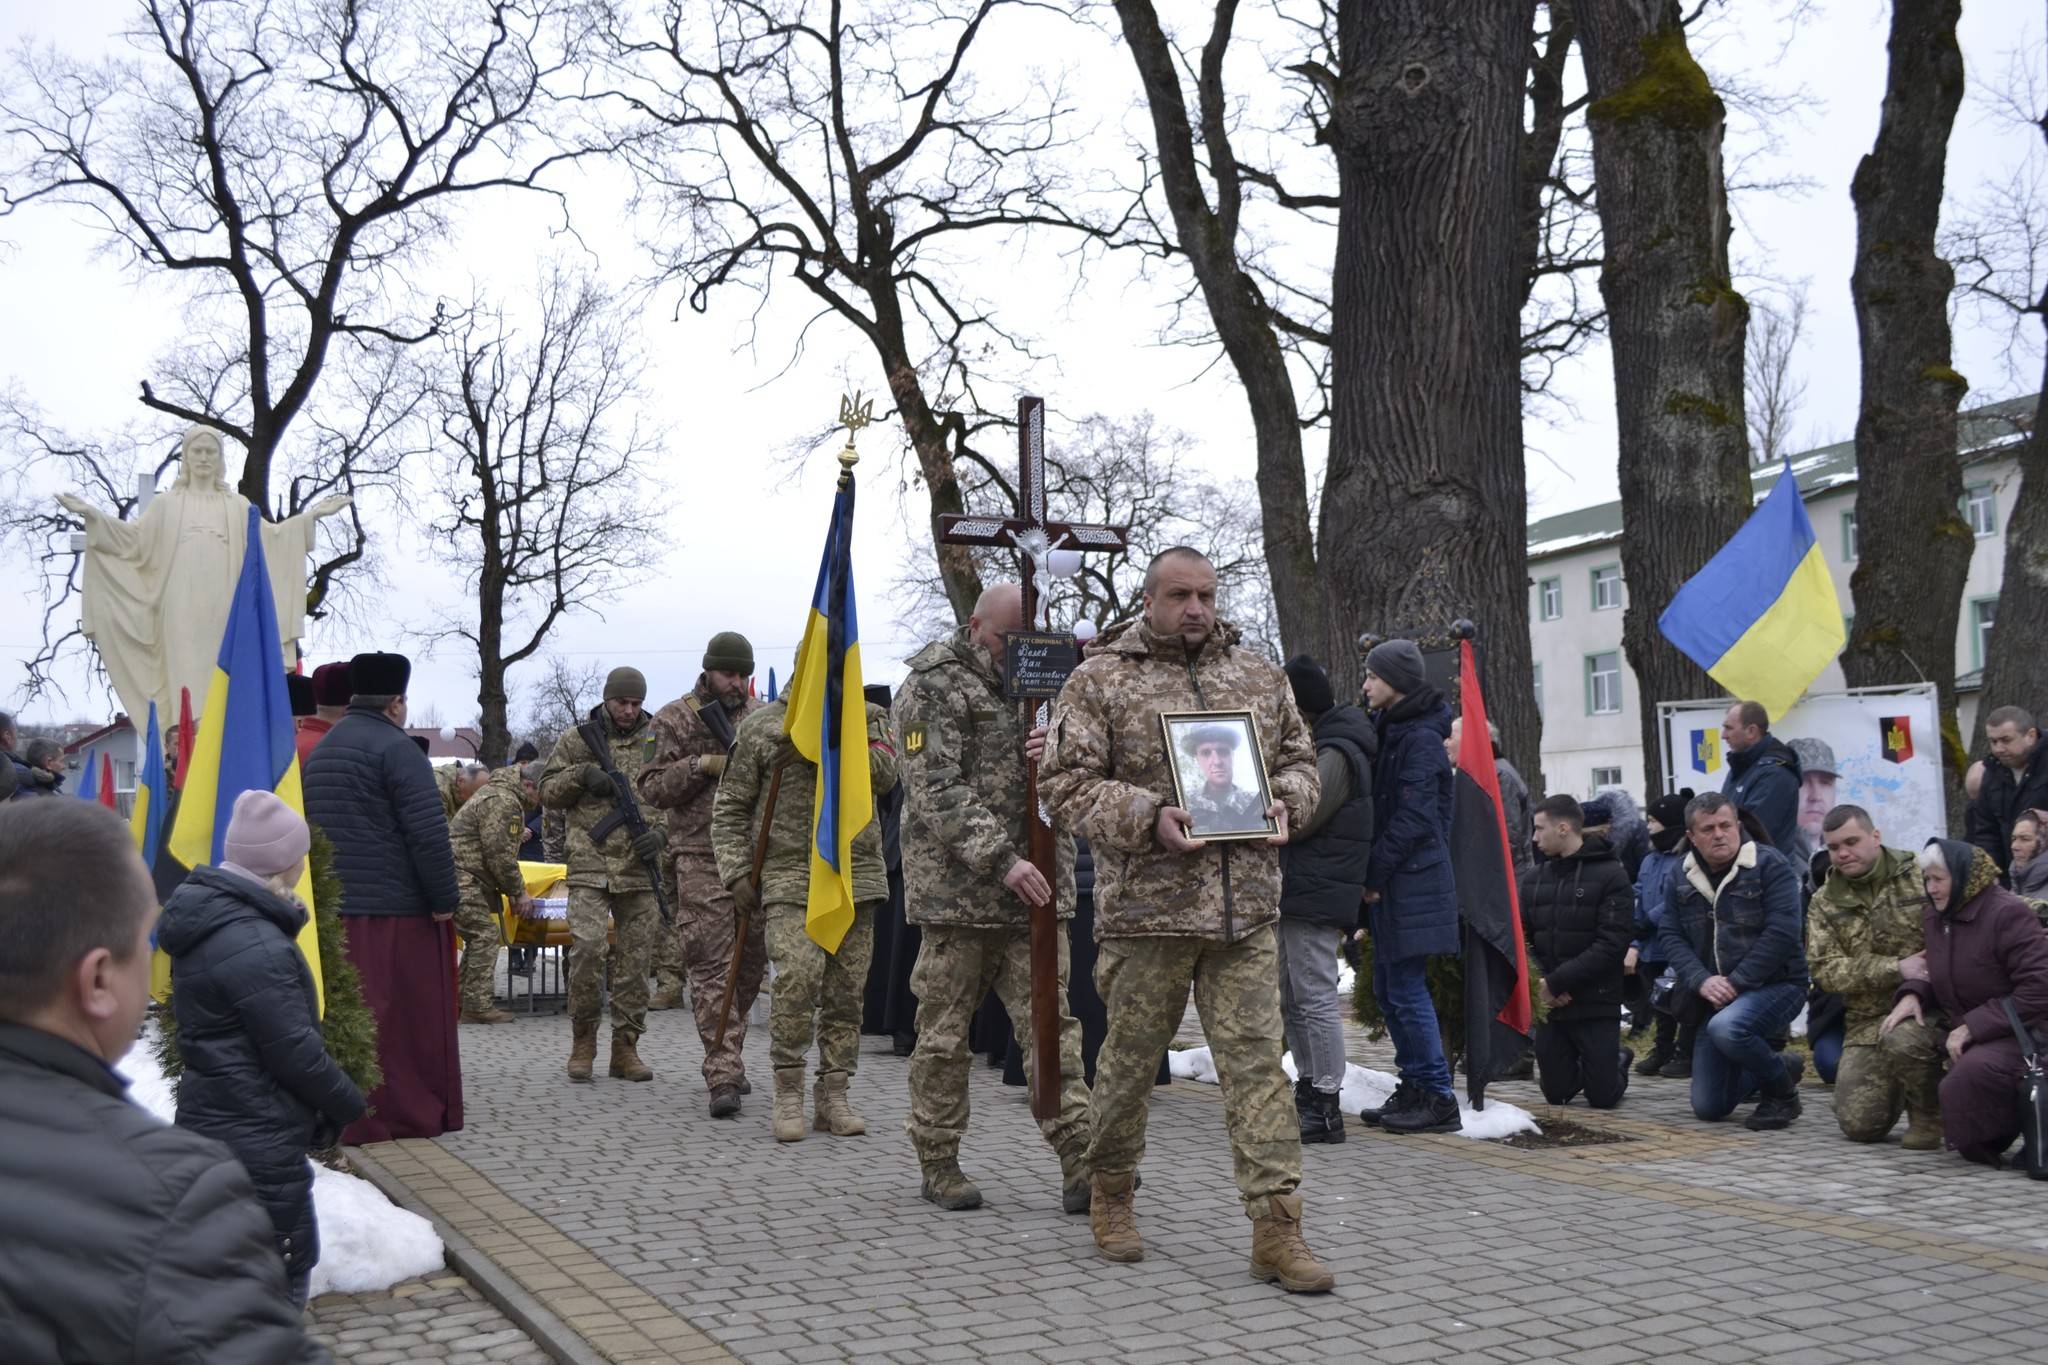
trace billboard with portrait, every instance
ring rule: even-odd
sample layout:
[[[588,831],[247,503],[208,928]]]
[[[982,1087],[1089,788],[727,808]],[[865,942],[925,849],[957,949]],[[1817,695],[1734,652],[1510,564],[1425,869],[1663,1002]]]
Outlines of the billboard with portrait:
[[[1783,717],[1774,718],[1770,731],[1798,754],[1803,774],[1799,820],[1801,847],[1792,851],[1803,859],[1822,846],[1820,824],[1829,808],[1848,802],[1869,809],[1890,846],[1917,851],[1928,838],[1948,834],[1935,687],[1930,684],[1899,688],[1877,688],[1807,695]],[[1729,774],[1720,731],[1729,701],[1666,703],[1659,708],[1664,747],[1665,789],[1721,790]]]

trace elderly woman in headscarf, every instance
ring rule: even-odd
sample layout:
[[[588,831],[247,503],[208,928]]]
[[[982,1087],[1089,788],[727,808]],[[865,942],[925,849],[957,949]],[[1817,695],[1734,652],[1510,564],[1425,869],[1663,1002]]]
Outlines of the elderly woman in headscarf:
[[[1924,1019],[1934,1027],[1925,1037],[1942,1037],[1950,1067],[1940,1086],[1940,1106],[1947,1145],[1969,1160],[1996,1166],[2020,1132],[2015,1093],[2023,1070],[2022,1052],[2002,1004],[2008,997],[2031,1035],[2048,1040],[2048,936],[2026,902],[1998,884],[1998,868],[1987,853],[1959,840],[1933,839],[1918,857],[1929,902],[1923,913],[1924,966],[1909,967],[1892,1011],[1881,1026],[1881,1045],[1892,1044],[1892,1031],[1904,1018]]]

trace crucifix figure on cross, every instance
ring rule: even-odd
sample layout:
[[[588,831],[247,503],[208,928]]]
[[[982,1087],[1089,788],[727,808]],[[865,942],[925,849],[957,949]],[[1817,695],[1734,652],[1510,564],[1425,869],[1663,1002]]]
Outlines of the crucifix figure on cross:
[[[1012,549],[1019,555],[1023,617],[1028,629],[1043,639],[1048,636],[1048,590],[1054,551],[1115,551],[1128,547],[1126,527],[1048,520],[1046,506],[1043,398],[1024,396],[1018,402],[1020,472],[1017,487],[1018,515],[1011,517],[951,514],[939,518],[940,543]],[[1030,908],[1031,1054],[1033,1060],[1032,1111],[1041,1121],[1057,1116],[1060,1090],[1058,944],[1059,925],[1054,902]],[[1049,885],[1058,887],[1053,831],[1037,790],[1037,762],[1026,761],[1029,858]],[[1029,730],[1047,725],[1053,696],[1040,690],[1013,694],[1030,712]],[[1064,636],[1069,659],[1077,657],[1073,636]]]

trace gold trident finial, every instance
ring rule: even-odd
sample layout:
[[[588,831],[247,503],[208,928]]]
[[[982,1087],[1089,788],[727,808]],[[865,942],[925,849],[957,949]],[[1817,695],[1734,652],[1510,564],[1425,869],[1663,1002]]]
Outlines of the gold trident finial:
[[[847,443],[838,458],[844,472],[849,475],[858,460],[855,439],[858,432],[873,421],[873,399],[862,401],[862,393],[857,391],[850,397],[842,396],[837,424],[847,430]]]

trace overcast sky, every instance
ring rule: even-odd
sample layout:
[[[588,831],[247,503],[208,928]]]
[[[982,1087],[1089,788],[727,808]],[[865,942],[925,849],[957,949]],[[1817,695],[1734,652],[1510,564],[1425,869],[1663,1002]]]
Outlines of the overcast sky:
[[[709,634],[732,627],[752,637],[763,679],[772,664],[784,679],[804,619],[830,503],[836,443],[822,444],[793,476],[779,461],[788,443],[832,419],[843,386],[881,387],[877,364],[846,329],[813,328],[800,361],[788,365],[793,337],[812,311],[786,286],[766,314],[755,348],[746,347],[753,298],[734,290],[707,314],[675,316],[675,290],[660,291],[639,312],[649,367],[647,420],[665,429],[670,450],[656,475],[674,504],[663,569],[559,625],[554,648],[575,663],[632,663],[646,671],[657,704],[689,686]],[[1854,430],[1858,347],[1847,287],[1855,235],[1847,183],[1874,134],[1883,84],[1886,7],[1875,0],[1828,0],[1795,30],[1762,21],[1787,1],[1742,0],[1705,49],[1710,71],[1759,86],[1811,94],[1803,116],[1775,120],[1776,151],[1745,164],[1751,178],[1805,177],[1813,187],[1795,198],[1756,192],[1738,201],[1737,268],[1778,281],[1810,280],[1812,313],[1800,359],[1809,384],[1800,445],[1846,438]],[[1047,397],[1053,442],[1080,416],[1151,411],[1196,436],[1198,462],[1221,476],[1253,474],[1249,419],[1228,369],[1204,353],[1156,344],[1172,290],[1134,277],[1125,259],[1096,263],[1081,290],[1053,243],[1039,242],[988,259],[986,296],[1044,359],[1018,370],[1015,382]],[[91,432],[135,418],[137,382],[183,333],[178,293],[93,252],[100,239],[86,214],[59,206],[0,219],[0,384],[16,383],[68,429]],[[455,723],[475,715],[473,663],[449,646],[426,658],[408,633],[462,602],[460,584],[428,554],[408,509],[381,507],[372,530],[388,587],[370,621],[315,624],[310,653],[314,663],[375,647],[415,652],[414,704]],[[1615,497],[1615,457],[1609,355],[1597,347],[1559,377],[1559,401],[1532,408],[1526,426],[1532,519]],[[2022,41],[2040,47],[2039,8],[1982,2],[1965,6],[1962,41],[1972,90],[1950,144],[1948,191],[1953,209],[2037,154],[2039,135],[2001,123],[1980,96],[2005,78]],[[918,643],[892,618],[886,589],[905,559],[898,433],[877,426],[864,437],[857,561],[863,640],[870,680],[893,681]],[[1128,56],[1106,37],[1041,17],[1023,18],[989,50],[1068,77],[1099,148],[1145,130]],[[463,211],[453,245],[426,269],[450,297],[466,297],[473,281],[513,292],[530,286],[537,258],[564,247],[541,200],[505,197]],[[621,284],[646,272],[645,225],[628,221],[618,175],[600,171],[565,182],[578,233],[603,274]],[[27,34],[82,55],[108,51],[131,6],[118,0],[0,0],[0,35],[10,49]],[[1965,314],[1958,319],[1956,364],[1974,383],[1967,405],[2028,392],[2039,362],[2008,357],[2008,333]],[[10,662],[35,652],[41,615],[19,547],[5,546],[6,580],[22,589],[0,594],[0,655]],[[30,705],[30,720],[105,716],[115,705],[78,667],[67,674],[69,696]],[[1293,58],[1247,50],[1236,77],[1242,84]],[[1738,115],[1731,127],[1731,159],[1760,145],[1757,127]],[[515,692],[540,671],[532,663],[514,675]]]

